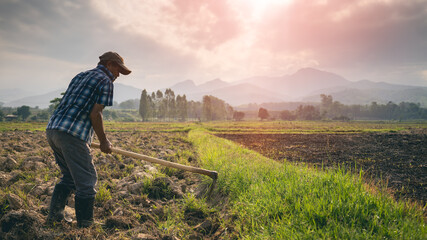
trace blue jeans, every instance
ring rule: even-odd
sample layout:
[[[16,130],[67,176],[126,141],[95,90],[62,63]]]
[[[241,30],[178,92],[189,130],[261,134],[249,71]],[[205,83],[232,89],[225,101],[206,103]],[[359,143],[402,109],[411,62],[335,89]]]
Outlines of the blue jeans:
[[[87,142],[84,141],[65,132],[57,130],[46,130],[46,134],[48,142],[54,153],[55,159],[63,175],[60,182],[57,184],[62,184],[76,190],[75,196],[82,198],[88,198],[95,197],[96,193],[95,186],[97,182],[97,175],[90,152],[90,148]]]

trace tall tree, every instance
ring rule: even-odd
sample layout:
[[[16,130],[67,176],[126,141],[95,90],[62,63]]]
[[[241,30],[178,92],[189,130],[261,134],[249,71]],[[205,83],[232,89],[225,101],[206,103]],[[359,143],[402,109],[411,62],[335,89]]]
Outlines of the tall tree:
[[[260,117],[262,121],[263,120],[269,118],[269,113],[267,109],[261,107],[259,110],[258,115],[259,119]]]
[[[245,114],[244,112],[238,111],[234,111],[233,115],[233,119],[237,121],[240,121],[244,118]]]
[[[297,113],[297,117],[302,120],[319,120],[321,119],[320,112],[314,106],[310,105],[302,106],[301,104],[296,111]]]
[[[294,115],[291,111],[287,110],[284,110],[280,112],[280,118],[283,120],[291,121],[296,119],[295,113]]]
[[[23,121],[24,121],[31,115],[30,108],[29,106],[24,105],[22,106],[17,108],[17,115],[20,116]]]
[[[212,106],[211,97],[206,95],[204,96],[203,97],[203,107],[202,118],[207,121],[211,121],[212,119]]]
[[[227,108],[231,113],[229,119],[231,119],[232,113],[233,109],[227,104],[222,100],[213,96],[207,96],[207,95],[203,97],[203,119],[208,121],[217,120],[225,120],[229,117],[228,116]]]
[[[233,108],[233,107],[226,103],[225,102],[226,108],[226,120],[230,120],[233,119],[234,115],[234,111],[235,112]]]
[[[194,101],[192,100],[187,103],[188,115],[189,118],[195,120],[193,119],[200,121],[203,114],[203,105],[201,102],[197,101]]]
[[[185,121],[187,118],[187,103],[186,96],[184,95],[181,97],[179,94],[176,98],[176,103],[177,117],[178,117],[180,121]]]
[[[139,108],[140,99],[131,99],[124,101],[119,104],[118,103],[118,108],[121,109],[131,109],[138,110]]]
[[[151,115],[153,118],[157,118],[157,111],[158,113],[156,106],[157,99],[156,96],[155,92],[152,92],[150,99],[150,103],[149,107]]]
[[[176,115],[176,110],[175,93],[170,88],[165,90],[165,94],[164,96],[166,100],[166,115],[169,119],[174,119]]]
[[[326,108],[327,109],[332,105],[333,101],[333,99],[331,95],[320,94],[322,95],[320,95],[321,99],[321,103],[322,107]]]
[[[163,94],[159,89],[156,93],[156,106],[157,118],[162,119],[164,119],[166,116],[167,108],[167,104]]]
[[[147,121],[149,116],[150,103],[149,102],[149,97],[147,93],[146,89],[144,89],[141,94],[139,109],[139,113],[143,121]]]
[[[49,113],[51,114],[55,111],[62,99],[62,97],[58,98],[58,97],[50,101],[51,104],[49,106]],[[63,92],[62,91],[61,96],[64,96],[65,94],[65,92]]]

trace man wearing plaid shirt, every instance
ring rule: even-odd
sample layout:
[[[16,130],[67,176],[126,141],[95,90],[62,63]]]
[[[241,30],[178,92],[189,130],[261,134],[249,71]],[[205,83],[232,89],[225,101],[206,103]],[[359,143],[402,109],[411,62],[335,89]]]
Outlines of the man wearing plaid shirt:
[[[111,153],[112,146],[104,131],[102,113],[105,106],[113,106],[113,83],[120,74],[128,75],[132,72],[124,64],[123,58],[115,52],[106,52],[101,56],[97,67],[77,75],[72,79],[60,103],[50,119],[46,129],[47,139],[54,153],[55,159],[63,175],[60,182],[55,185],[50,205],[48,223],[58,222],[64,220],[71,222],[70,218],[64,218],[63,210],[70,195],[75,189],[75,208],[78,227],[90,227],[93,222],[93,206],[96,193],[95,188],[97,176],[90,152],[90,144],[95,132],[99,140],[102,152]]]

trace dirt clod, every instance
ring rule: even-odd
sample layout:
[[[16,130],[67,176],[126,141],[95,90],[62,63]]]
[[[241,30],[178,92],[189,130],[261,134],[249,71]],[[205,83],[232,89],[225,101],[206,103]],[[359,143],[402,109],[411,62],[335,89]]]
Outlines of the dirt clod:
[[[23,200],[18,196],[16,194],[10,193],[8,194],[7,194],[6,198],[9,205],[9,208],[13,210],[18,210],[22,208],[24,204]]]
[[[18,167],[18,164],[16,160],[9,156],[0,160],[0,171],[2,171],[9,172]]]
[[[137,233],[136,239],[139,240],[155,240],[156,238],[148,234],[143,233],[139,233],[138,235]]]
[[[40,231],[40,225],[39,218],[36,213],[32,211],[18,210],[12,210],[0,219],[1,231],[0,235],[4,236],[4,239],[37,239],[40,234],[39,229]]]
[[[182,198],[183,194],[180,188],[173,182],[168,178],[162,177],[153,180],[151,188],[150,187],[148,195],[150,198],[157,199],[165,199]]]
[[[204,233],[202,225],[197,230],[193,228],[207,219],[214,219],[216,215],[212,213],[204,215],[191,225],[187,224],[182,214],[183,202],[183,188],[187,194],[194,193],[202,182],[202,178],[196,174],[178,171],[164,172],[165,167],[132,158],[126,158],[117,154],[104,154],[97,150],[91,150],[98,177],[96,201],[94,211],[94,225],[86,229],[77,229],[74,204],[74,194],[71,195],[65,208],[65,214],[74,220],[72,224],[60,222],[53,225],[45,224],[54,187],[61,177],[59,168],[55,162],[54,156],[49,146],[44,132],[16,131],[0,132],[0,186],[5,191],[0,191],[0,240],[7,239],[173,239],[188,239],[189,235],[197,236],[197,239],[219,239],[211,237],[216,233]],[[177,162],[191,155],[193,165],[197,165],[197,158],[192,145],[186,139],[186,132],[158,132],[121,131],[107,133],[114,147],[150,156],[164,155],[165,160]],[[169,225],[170,219],[176,219],[177,224]],[[5,161],[11,162],[6,169]],[[24,211],[29,208],[33,211]]]
[[[196,209],[191,209],[193,210],[186,209],[184,212],[184,217],[186,221],[189,225],[193,226],[200,223],[204,221],[204,220],[207,216],[203,211]]]
[[[129,229],[133,228],[133,224],[130,218],[128,218],[121,216],[111,216],[106,219],[105,226],[106,228],[115,229],[115,228],[122,229]]]
[[[194,227],[194,230],[201,233],[211,233],[216,231],[219,227],[219,225],[218,224],[214,224],[211,220],[205,220],[205,221],[201,223]]]

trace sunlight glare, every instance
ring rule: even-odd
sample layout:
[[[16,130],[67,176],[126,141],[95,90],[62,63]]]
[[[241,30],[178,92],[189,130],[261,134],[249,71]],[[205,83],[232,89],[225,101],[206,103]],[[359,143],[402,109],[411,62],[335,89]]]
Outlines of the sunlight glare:
[[[289,4],[293,2],[293,0],[246,0],[245,2],[249,3],[253,8],[253,16],[256,18],[260,18],[263,13],[270,8],[274,7],[278,5],[282,5]]]

